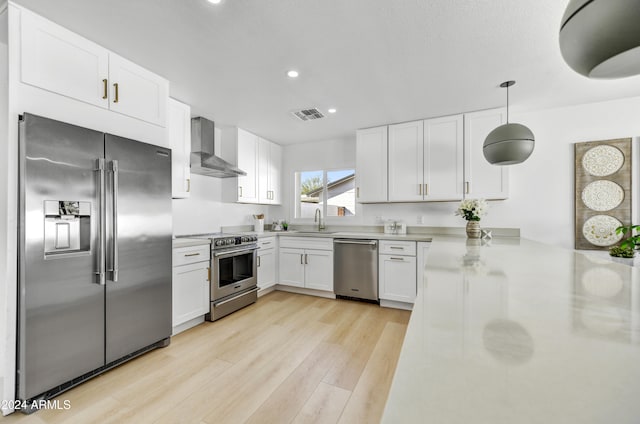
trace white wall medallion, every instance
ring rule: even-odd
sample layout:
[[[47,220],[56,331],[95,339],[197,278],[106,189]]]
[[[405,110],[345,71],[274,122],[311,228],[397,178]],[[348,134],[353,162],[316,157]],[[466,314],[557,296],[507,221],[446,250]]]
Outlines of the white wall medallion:
[[[583,226],[583,235],[590,243],[596,246],[612,246],[621,240],[623,236],[622,234],[616,234],[616,228],[623,224],[618,219],[605,215],[597,215],[588,219]]]
[[[600,212],[612,210],[621,204],[624,199],[624,191],[621,186],[609,180],[599,180],[588,184],[582,192],[582,200],[589,209]]]
[[[625,159],[623,153],[618,148],[608,145],[600,145],[590,149],[583,155],[582,164],[585,170],[590,174],[594,176],[608,176],[618,171],[624,164]]]
[[[632,220],[631,212],[634,188],[632,186],[632,165],[631,138],[574,143],[574,171],[575,245],[575,249],[602,250],[607,250],[619,240],[612,225],[630,225]],[[599,223],[595,228],[587,223]]]

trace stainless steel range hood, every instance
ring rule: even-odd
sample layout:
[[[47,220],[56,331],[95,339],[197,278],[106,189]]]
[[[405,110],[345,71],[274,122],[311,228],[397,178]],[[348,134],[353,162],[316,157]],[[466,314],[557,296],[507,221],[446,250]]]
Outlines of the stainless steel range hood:
[[[214,122],[202,117],[197,117],[191,119],[191,154],[190,158],[191,162],[191,172],[197,174],[221,178],[237,177],[246,175],[246,173],[230,163],[215,155],[214,137]]]

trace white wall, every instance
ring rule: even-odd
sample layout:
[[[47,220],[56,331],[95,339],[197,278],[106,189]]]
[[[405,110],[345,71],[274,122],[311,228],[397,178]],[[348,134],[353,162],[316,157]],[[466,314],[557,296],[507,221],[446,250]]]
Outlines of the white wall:
[[[640,97],[547,110],[511,114],[511,121],[527,125],[535,133],[536,145],[534,153],[525,163],[510,167],[510,195],[508,200],[490,202],[489,214],[482,222],[483,226],[520,228],[523,237],[573,249],[574,231],[574,208],[573,199],[574,161],[573,144],[577,142],[640,136]],[[286,206],[276,212],[288,219],[292,219],[293,173],[299,170],[342,168],[355,166],[355,133],[353,138],[342,140],[330,140],[323,142],[285,146],[283,156],[284,170],[283,174]],[[356,218],[342,221],[346,224],[380,224],[376,217],[403,219],[410,225],[441,226],[464,226],[464,220],[453,215],[457,202],[432,203],[356,205]],[[636,153],[634,161],[639,161]]]
[[[191,173],[191,194],[188,199],[173,199],[173,235],[181,235],[218,232],[221,226],[253,225],[253,214],[265,213],[265,223],[271,223],[270,206],[262,205],[247,205],[222,202],[222,179],[199,175]]]
[[[5,8],[5,13],[0,13],[0,242],[5,244],[0,248],[0,252],[4,252],[7,247],[7,227],[8,223],[6,214],[3,212],[7,210],[6,202],[8,201],[7,189],[8,185],[7,180],[8,140],[8,76],[7,13]],[[6,338],[5,327],[6,329],[7,300],[6,296],[0,294],[0,400],[5,398],[3,394],[5,368],[1,365],[5,363]],[[6,254],[0,254],[0,276],[7,276],[6,263]],[[0,11],[4,5],[0,4]]]

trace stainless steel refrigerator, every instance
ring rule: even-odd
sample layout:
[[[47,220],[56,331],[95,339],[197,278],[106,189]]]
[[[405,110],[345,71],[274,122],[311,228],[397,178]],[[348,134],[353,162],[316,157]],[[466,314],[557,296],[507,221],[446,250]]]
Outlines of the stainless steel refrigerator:
[[[168,345],[171,332],[171,266],[172,260],[171,153],[168,149],[25,113],[19,123],[19,279],[17,380],[19,399],[49,398],[125,360],[155,347]]]

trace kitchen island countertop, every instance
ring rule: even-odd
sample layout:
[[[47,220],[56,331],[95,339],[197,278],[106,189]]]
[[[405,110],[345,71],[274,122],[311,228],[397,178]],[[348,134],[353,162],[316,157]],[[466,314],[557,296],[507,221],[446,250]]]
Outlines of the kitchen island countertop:
[[[576,252],[523,239],[494,239],[488,242],[455,237],[434,236],[418,286],[418,292],[383,417],[383,423],[519,423],[639,423],[640,419],[640,279],[636,268]]]

